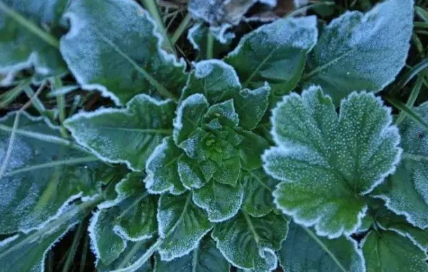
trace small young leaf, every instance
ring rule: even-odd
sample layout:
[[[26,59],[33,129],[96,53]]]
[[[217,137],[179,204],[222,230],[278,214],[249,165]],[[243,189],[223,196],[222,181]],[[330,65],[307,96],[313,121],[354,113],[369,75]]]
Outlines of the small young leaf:
[[[0,44],[0,74],[8,74],[12,75],[21,70],[27,68],[34,66],[36,72],[41,76],[54,76],[66,73],[67,69],[58,49],[59,45],[57,39],[52,34],[60,29],[59,22],[68,0],[46,0],[42,1],[24,0],[2,0],[0,3],[0,37],[2,37]],[[16,16],[11,15],[10,12],[18,15],[24,21],[17,20]],[[50,28],[48,30],[42,29],[41,26]],[[9,75],[6,75],[5,79],[9,79]]]
[[[184,152],[175,145],[171,136],[163,139],[162,143],[157,146],[147,161],[146,168],[147,176],[145,180],[147,190],[151,193],[156,194],[161,194],[168,191],[173,194],[181,194],[186,190],[181,183],[178,171],[178,162],[181,157],[185,156]]]
[[[74,138],[80,144],[88,149],[103,161],[114,163],[126,163],[129,168],[135,171],[143,171],[147,160],[157,145],[159,145],[164,137],[172,134],[172,120],[175,108],[173,101],[158,101],[144,94],[140,94],[129,101],[125,109],[100,109],[94,112],[81,112],[66,120],[64,124],[71,132]]]
[[[298,225],[294,223],[290,223],[287,239],[283,242],[282,247],[278,254],[280,263],[284,270],[288,272],[295,272],[302,271],[302,267],[306,271],[348,272],[346,271],[359,272],[364,272],[365,270],[363,257],[360,249],[357,248],[357,243],[350,238],[346,237],[342,237],[332,240],[317,236],[312,230]]]
[[[271,271],[277,267],[277,259],[275,251],[280,249],[282,241],[286,238],[288,229],[288,221],[282,216],[271,213],[263,217],[258,218],[254,218],[245,213],[240,212],[233,218],[225,222],[220,223],[215,226],[212,236],[217,243],[217,247],[222,253],[227,260],[235,266],[246,269],[254,269],[257,271]]]
[[[174,130],[173,134],[175,143],[179,145],[191,135],[197,128],[201,126],[201,122],[204,114],[208,111],[209,105],[204,95],[200,94],[195,94],[188,97],[183,101],[180,104],[177,110],[177,115],[174,121]]]
[[[91,223],[89,227],[89,230],[92,246],[93,251],[96,256],[97,261],[102,261],[103,265],[107,266],[117,259],[120,255],[125,249],[127,245],[126,241],[116,234],[113,229],[115,221],[115,213],[111,213],[109,209],[102,209],[94,214],[91,219]]]
[[[206,211],[208,215],[208,219],[212,222],[221,222],[229,219],[235,215],[239,210],[241,206],[243,199],[244,192],[241,184],[239,183],[234,187],[214,181],[213,180],[201,188],[193,191],[193,202],[198,206]]]
[[[100,210],[93,215],[89,229],[92,247],[97,259],[96,260],[97,268],[101,271],[109,271],[124,260],[124,255],[131,254],[130,248],[138,245],[134,244],[148,239],[157,233],[156,208],[157,197],[148,195],[145,190],[143,182],[140,173],[135,172],[129,174],[115,186],[116,196],[113,200],[110,199],[99,205]],[[149,243],[139,243],[140,246],[147,248]]]
[[[226,126],[231,128],[235,128],[238,126],[239,122],[239,117],[235,110],[233,99],[232,99],[216,104],[212,105],[208,110],[204,116],[204,118],[206,121],[210,120],[217,119],[221,126]]]
[[[5,162],[16,112],[12,112],[0,120],[0,162],[7,163],[4,174],[0,179],[0,233],[6,234],[21,231],[25,232],[38,227],[45,222],[58,216],[65,211],[70,202],[82,196],[88,198],[98,194],[102,180],[97,180],[97,171],[104,171],[105,166],[99,162],[97,158],[85,152],[80,148],[61,138],[59,128],[53,126],[43,118],[36,118],[24,113],[20,114],[19,123],[12,146],[9,159]]]
[[[249,214],[254,217],[259,217],[264,216],[271,212],[273,208],[273,202],[272,191],[274,190],[274,186],[279,182],[268,175],[261,169],[250,171],[242,171],[242,180],[244,191],[244,195],[243,210]]]
[[[215,243],[210,239],[204,239],[197,248],[194,249],[191,253],[179,258],[173,260],[169,262],[162,261],[158,256],[156,256],[155,263],[155,272],[177,271],[184,272],[226,272],[230,271],[230,265],[220,252],[216,247]]]
[[[424,251],[405,237],[404,237],[397,233],[389,231],[382,231],[379,235],[375,232],[370,232],[366,238],[362,241],[362,248],[367,272],[392,272],[413,271],[424,272],[428,271],[428,266],[426,262],[427,257]]]
[[[300,79],[305,65],[307,53],[313,48],[317,40],[318,31],[316,25],[316,17],[306,17],[302,18],[289,18],[276,20],[275,22],[261,27],[242,38],[238,46],[224,60],[235,68],[241,81],[245,87],[257,88],[268,82],[272,88],[274,94],[284,94],[290,92],[297,84]]]
[[[71,2],[65,17],[70,20],[71,28],[68,34],[61,39],[61,51],[69,67],[76,79],[85,89],[90,90],[96,89],[102,91],[103,95],[111,98],[117,104],[124,104],[134,96],[142,92],[149,93],[155,88],[161,94],[170,98],[176,96],[185,83],[186,78],[184,61],[177,62],[174,56],[170,55],[160,48],[162,38],[157,31],[155,24],[146,11],[133,1],[129,0],[81,0]]]
[[[212,178],[205,178],[206,176],[196,161],[189,158],[183,155],[178,161],[178,172],[180,179],[183,184],[187,189],[194,188],[201,188],[207,181]]]
[[[401,145],[403,149],[403,153],[402,160],[396,172],[393,176],[389,177],[387,181],[375,190],[371,195],[386,200],[386,206],[397,214],[404,215],[409,222],[420,228],[428,228],[428,189],[426,185],[428,178],[428,137],[426,129],[419,123],[407,117],[399,126],[400,132],[402,138]],[[414,110],[423,120],[428,121],[428,102],[423,104]]]
[[[306,77],[309,84],[321,85],[324,91],[331,96],[335,104],[339,103],[341,99],[345,97],[353,91],[371,91],[376,92],[381,90],[387,85],[392,82],[404,65],[410,45],[413,23],[413,0],[386,0],[365,14],[357,11],[347,12],[340,17],[332,21],[323,31],[316,46],[309,57]]]
[[[111,210],[116,210],[114,231],[126,240],[137,241],[144,240],[152,237],[156,234],[157,230],[156,212],[157,208],[157,197],[148,195],[144,186],[142,175],[138,171],[130,174],[116,186],[116,190],[118,193],[118,197],[121,201]]]
[[[239,123],[242,128],[249,130],[253,130],[261,120],[265,113],[269,105],[269,98],[271,90],[270,86],[266,84],[265,85],[253,90],[245,89],[233,95],[236,111],[239,116],[240,121]]]
[[[220,164],[218,169],[213,178],[217,182],[235,187],[238,182],[239,177],[241,170],[241,166],[239,157],[232,157],[232,158],[225,160]]]
[[[419,245],[421,248],[428,249],[428,232],[426,229],[422,229],[415,227],[408,223],[405,217],[397,215],[392,212],[383,206],[382,209],[376,211],[376,216],[375,220],[380,227],[386,230],[391,230],[397,232],[403,236],[406,236],[415,243]]]
[[[187,193],[178,196],[163,194],[159,200],[157,217],[159,226],[159,235],[164,239],[159,249],[159,253],[163,261],[170,261],[174,259],[188,254],[189,252],[198,247],[198,245],[203,236],[214,226],[209,221],[204,211],[197,207],[191,200],[191,193]]]
[[[233,67],[220,60],[209,60],[205,61],[201,61],[195,64],[194,70],[190,75],[182,94],[181,101],[194,94],[203,94],[208,101],[210,105],[225,101],[226,100],[232,98],[232,94],[240,91],[242,87],[239,81],[239,79]]]
[[[189,79],[183,91],[181,99],[183,101],[194,93],[199,95],[202,93],[211,105],[233,99],[235,110],[239,117],[239,123],[242,128],[249,130],[254,129],[266,112],[269,103],[270,87],[264,83],[258,88],[254,90],[242,89],[239,79],[233,67],[220,60],[208,60],[206,61],[201,61],[195,64],[194,71],[189,75]]]
[[[394,171],[402,150],[398,146],[400,138],[396,127],[392,125],[391,110],[383,106],[382,101],[367,93],[353,93],[347,99],[342,101],[340,114],[338,115],[330,97],[324,95],[319,87],[312,87],[300,96],[293,94],[285,97],[283,102],[279,103],[273,113],[272,122],[273,126],[272,133],[274,140],[279,146],[269,149],[263,156],[265,171],[275,178],[283,181],[274,192],[275,202],[284,213],[292,216],[297,223],[315,227],[318,234],[332,238],[345,234],[350,234],[356,231],[367,208],[363,195],[367,194],[383,181],[386,176]]]

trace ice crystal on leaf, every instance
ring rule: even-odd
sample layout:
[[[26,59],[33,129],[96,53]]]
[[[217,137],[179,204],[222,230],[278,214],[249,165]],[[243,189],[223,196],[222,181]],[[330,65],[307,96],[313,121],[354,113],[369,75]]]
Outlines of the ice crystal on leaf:
[[[324,95],[320,87],[312,87],[303,92],[301,96],[294,94],[285,97],[283,101],[276,106],[272,116],[272,134],[277,146],[270,149],[263,155],[264,167],[268,174],[282,181],[274,192],[276,205],[285,213],[292,216],[296,222],[308,226],[314,226],[318,234],[332,238],[338,237],[344,233],[350,234],[356,231],[367,208],[364,196],[381,183],[387,175],[393,173],[400,158],[401,150],[398,146],[400,138],[397,127],[393,126],[389,108],[384,107],[380,99],[369,93],[353,93],[341,103],[340,114],[337,114],[331,98]]]

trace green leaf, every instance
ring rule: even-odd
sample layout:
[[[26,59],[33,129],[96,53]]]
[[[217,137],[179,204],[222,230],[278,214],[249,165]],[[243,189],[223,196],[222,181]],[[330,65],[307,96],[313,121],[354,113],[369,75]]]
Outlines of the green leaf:
[[[273,112],[272,121],[273,126],[272,133],[274,140],[278,146],[270,149],[263,156],[265,170],[271,176],[282,181],[274,192],[276,205],[286,214],[292,216],[297,223],[307,226],[314,226],[319,235],[334,238],[344,234],[350,234],[356,231],[367,208],[364,196],[381,183],[387,175],[393,172],[400,158],[401,150],[398,146],[400,138],[396,127],[392,125],[390,110],[384,106],[381,100],[368,93],[354,93],[341,103],[340,114],[338,115],[330,97],[324,96],[320,87],[312,87],[301,95],[292,94],[285,97],[283,102],[279,103]]]
[[[421,124],[410,118],[406,118],[399,126],[400,134],[402,138],[401,145],[403,149],[403,153],[401,162],[395,174],[388,178],[389,179],[371,194],[386,201],[386,206],[397,214],[404,215],[410,223],[421,228],[428,228],[428,189],[426,185],[428,178],[428,134],[425,128]],[[413,110],[425,121],[428,121],[428,102],[423,104]]]
[[[232,99],[224,102],[219,103],[212,105],[204,116],[204,120],[208,123],[207,121],[210,120],[218,119],[219,123],[223,126],[232,127],[230,128],[235,128],[238,126],[239,122],[239,117],[235,110],[235,107]]]
[[[376,211],[376,218],[371,220],[376,220],[376,222],[382,229],[395,231],[403,236],[407,236],[411,240],[422,248],[427,249],[428,247],[428,231],[425,229],[421,229],[412,225],[407,221],[405,217],[395,214],[383,206],[382,208]]]
[[[109,97],[117,104],[124,104],[134,96],[142,92],[151,93],[155,88],[161,95],[171,98],[175,98],[185,83],[186,77],[184,70],[185,66],[183,59],[178,63],[174,56],[167,54],[161,47],[162,39],[156,28],[155,24],[146,11],[133,1],[129,0],[82,0],[80,1],[72,1],[65,17],[70,20],[71,28],[68,34],[61,39],[61,51],[69,67],[76,79],[84,89],[91,90],[96,89],[102,91],[103,95]]]
[[[125,163],[131,169],[135,171],[140,171],[144,170],[146,161],[157,145],[159,145],[164,137],[172,134],[172,120],[175,108],[173,101],[158,101],[144,94],[140,94],[129,101],[125,109],[107,109],[103,108],[93,112],[81,112],[66,120],[64,124],[71,132],[75,140],[80,144],[88,149],[103,161],[114,163]]]
[[[93,214],[89,230],[93,250],[97,258],[97,267],[108,267],[116,263],[124,251],[130,248],[129,241],[136,242],[149,239],[157,233],[156,208],[157,210],[157,198],[146,193],[140,173],[135,172],[129,174],[115,186],[116,198],[112,200],[108,200],[99,205],[100,210]]]
[[[232,98],[233,93],[238,93],[242,88],[237,75],[232,66],[231,66],[220,60],[209,60],[205,61],[201,61],[195,64],[193,72],[189,76],[188,82],[182,92],[181,101],[194,94],[203,94],[208,101],[210,105],[225,101]]]
[[[57,241],[61,239],[68,231],[74,227],[76,222],[70,222],[69,224],[65,224],[49,230],[39,236],[34,237],[35,230],[26,234],[22,233],[12,236],[0,242],[0,272],[10,272],[14,271],[25,272],[45,272],[45,260],[47,253]],[[25,246],[20,247],[18,251],[11,248],[23,242]],[[6,253],[6,255],[2,254]]]
[[[249,130],[253,130],[261,120],[265,113],[269,105],[269,98],[271,89],[267,83],[265,85],[253,90],[245,89],[239,92],[240,93],[235,93],[233,97],[236,110],[237,114],[238,112],[240,122],[239,123],[242,128]]]
[[[62,238],[62,236],[88,215],[93,208],[102,201],[102,197],[98,196],[92,199],[77,205],[70,205],[69,209],[54,220],[49,221],[43,226],[35,230],[24,233],[20,232],[0,242],[0,272],[16,271],[29,272],[45,272],[44,261],[46,254],[52,247],[55,242]]]
[[[126,241],[119,236],[114,230],[115,220],[115,214],[108,209],[103,209],[98,211],[93,215],[91,219],[91,223],[89,227],[89,233],[91,240],[92,248],[98,263],[99,259],[104,265],[108,265],[115,261],[119,256],[125,249],[127,245]]]
[[[239,153],[241,161],[241,167],[246,170],[251,171],[260,168],[262,165],[261,155],[263,154],[263,151],[269,147],[269,143],[262,137],[252,132],[248,131],[242,131],[239,135],[243,136],[243,140],[239,147]]]
[[[194,160],[195,162],[199,161],[203,161],[207,159],[208,153],[206,149],[206,140],[207,136],[209,136],[208,132],[201,128],[196,128],[194,132],[191,134],[189,136],[186,140],[182,141],[178,146],[179,147],[184,151],[189,158]]]
[[[232,99],[234,104],[235,110],[239,117],[239,125],[248,130],[254,129],[266,112],[269,102],[270,88],[267,84],[263,84],[258,88],[254,90],[242,89],[239,79],[233,67],[220,60],[207,60],[198,62],[194,66],[194,71],[189,75],[189,79],[183,91],[181,99],[183,102],[187,98],[195,94],[204,95],[210,105],[214,105]]]
[[[308,60],[308,73],[305,77],[308,84],[314,84],[321,85],[326,93],[330,95],[336,104],[353,91],[370,91],[377,92],[393,81],[404,65],[410,45],[413,23],[413,0],[386,0],[365,14],[357,11],[349,12],[334,20],[324,28],[317,44]]]
[[[70,202],[80,197],[90,198],[99,193],[99,188],[102,182],[96,175],[101,171],[105,171],[105,167],[94,156],[90,155],[77,146],[61,138],[59,128],[52,125],[42,118],[35,118],[25,113],[20,114],[18,126],[11,149],[7,150],[10,143],[12,127],[17,113],[13,112],[0,120],[0,160],[1,164],[6,166],[5,171],[0,179],[0,229],[0,233],[6,234],[18,231],[27,231],[38,228],[48,220],[55,218],[65,211]],[[9,160],[5,160],[9,153]]]
[[[203,115],[208,111],[209,105],[205,97],[201,94],[195,94],[188,97],[181,102],[177,110],[176,118],[174,120],[174,130],[173,134],[175,143],[179,145],[184,141],[188,139],[193,132],[199,127],[201,126]]]
[[[242,171],[242,182],[244,190],[244,195],[243,210],[249,214],[254,217],[259,217],[264,216],[271,212],[273,208],[273,202],[272,191],[274,190],[274,186],[279,182],[266,174],[261,168],[257,170],[249,171]]]
[[[230,265],[227,261],[221,254],[221,253],[216,247],[215,243],[210,239],[203,239],[198,247],[194,249],[191,253],[179,258],[173,260],[169,262],[167,262],[160,260],[159,256],[156,256],[155,263],[155,272],[175,271],[186,272],[226,272],[230,271]]]
[[[281,266],[283,267],[284,271],[291,272],[310,271],[349,272],[347,271],[357,272],[361,272],[365,271],[364,260],[360,249],[357,248],[357,243],[349,237],[341,237],[333,240],[317,236],[312,230],[294,223],[290,223],[287,239],[283,242],[282,247],[278,254]]]
[[[178,161],[178,171],[179,177],[184,186],[188,189],[193,188],[201,188],[208,181],[206,178],[197,161],[191,159],[185,156],[182,156]]]
[[[423,272],[428,271],[428,267],[426,261],[427,257],[423,250],[406,238],[397,233],[389,231],[382,231],[379,235],[375,232],[370,232],[367,237],[363,240],[362,245],[363,254],[365,259],[366,269],[367,272],[391,272],[414,271]]]
[[[134,269],[127,269],[127,268],[134,265],[138,266],[137,262],[138,262],[139,258],[145,254],[149,249],[152,243],[152,240],[143,240],[145,241],[132,242],[128,241],[126,247],[116,260],[108,265],[103,264],[102,262],[98,262],[96,266],[96,271],[103,272],[108,272],[119,269],[126,269],[126,272],[131,272],[135,271],[142,272],[152,272],[153,268],[149,262],[147,262],[140,266]]]
[[[64,74],[67,69],[58,49],[58,41],[56,37],[59,36],[61,28],[59,24],[60,19],[68,1],[66,0],[48,0],[44,1],[20,0],[2,0],[0,3],[0,36],[2,37],[0,43],[0,74],[7,74],[4,80],[7,84],[9,79],[16,73],[23,69],[34,66],[36,73],[42,76],[54,76]]]
[[[147,178],[143,181],[146,183],[146,187],[149,193],[156,194],[161,194],[168,191],[173,194],[181,194],[186,190],[182,183],[181,183],[178,171],[178,161],[185,155],[182,150],[175,146],[172,137],[168,137],[163,139],[162,143],[156,147],[147,161],[146,168]]]
[[[273,89],[273,93],[278,95],[288,93],[296,86],[300,79],[305,66],[306,58],[307,53],[314,47],[317,40],[318,33],[316,23],[316,17],[306,17],[302,18],[286,18],[277,20],[271,24],[265,25],[250,33],[242,38],[239,44],[224,60],[235,68],[243,85],[246,87],[258,88],[268,82]]]
[[[281,215],[276,215],[272,213],[260,218],[254,218],[242,212],[237,214],[234,218],[216,225],[212,234],[213,239],[217,242],[217,247],[228,261],[235,266],[239,268],[250,269],[254,269],[264,271],[271,271],[277,267],[277,259],[275,251],[280,249],[282,241],[286,238],[288,227],[288,221]]]
[[[159,234],[163,241],[158,251],[163,261],[169,261],[188,254],[189,252],[198,247],[199,242],[206,233],[210,231],[213,226],[209,221],[204,211],[196,206],[191,200],[191,193],[187,193],[178,196],[163,194],[159,200],[157,217],[159,226]]]
[[[212,222],[221,222],[227,220],[236,215],[240,208],[243,200],[244,191],[242,185],[238,182],[235,187],[217,182],[212,180],[199,189],[193,190],[193,201],[196,205],[205,210],[208,215],[208,219]]]
[[[217,182],[235,187],[238,182],[239,176],[241,172],[241,166],[239,157],[232,157],[232,158],[225,160],[222,161],[218,168],[218,169],[213,178]]]
[[[148,195],[144,186],[143,179],[141,173],[135,172],[130,174],[116,186],[116,190],[119,196],[120,202],[113,207],[116,211],[114,220],[116,223],[113,230],[123,238],[132,241],[139,241],[151,238],[156,234],[157,230],[156,211],[157,213],[157,198],[152,195]]]

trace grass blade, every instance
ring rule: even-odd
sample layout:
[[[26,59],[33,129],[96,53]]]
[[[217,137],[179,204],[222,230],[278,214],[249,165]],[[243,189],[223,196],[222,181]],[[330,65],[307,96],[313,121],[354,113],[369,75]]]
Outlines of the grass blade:
[[[403,112],[407,115],[413,120],[418,123],[428,131],[428,123],[425,122],[413,109],[408,107],[407,105],[400,101],[390,97],[386,96],[385,95],[384,99],[396,108]]]

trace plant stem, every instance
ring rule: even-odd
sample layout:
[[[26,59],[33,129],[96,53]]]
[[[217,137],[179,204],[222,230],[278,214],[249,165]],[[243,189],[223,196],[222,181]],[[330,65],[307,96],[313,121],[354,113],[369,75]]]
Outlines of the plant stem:
[[[208,31],[207,38],[207,59],[212,59],[213,57],[214,51],[213,53],[214,47],[214,38],[211,32],[212,31]]]
[[[175,51],[174,47],[169,38],[164,25],[161,17],[155,0],[142,0],[144,6],[148,11],[154,19],[156,21],[159,32],[161,33],[164,38],[163,41],[163,47],[168,51],[170,51],[170,53],[175,53]]]
[[[187,28],[189,25],[191,21],[191,17],[190,13],[187,13],[183,20],[182,20],[180,24],[174,33],[171,38],[171,43],[174,44],[176,43],[183,33]]]
[[[66,117],[65,110],[65,98],[64,94],[61,94],[56,97],[58,110],[59,110],[59,120],[61,125],[60,130],[61,134],[64,138],[68,138],[68,134],[66,129],[63,124],[64,121]],[[62,83],[61,79],[59,77],[55,77],[53,80],[54,89],[57,90],[63,86]]]
[[[79,272],[84,272],[86,264],[87,252],[88,252],[89,242],[88,236],[85,236],[84,241],[81,257],[80,267]]]
[[[131,265],[125,268],[123,268],[111,271],[112,272],[132,272],[137,270],[142,267],[151,256],[156,252],[163,242],[163,241],[160,237],[140,258],[135,262]]]
[[[136,243],[134,245],[130,251],[128,253],[123,259],[121,263],[118,265],[117,269],[121,269],[125,267],[127,263],[131,260],[134,255],[135,257],[136,252],[143,246],[146,241],[143,240]]]
[[[248,214],[244,211],[242,211],[243,214],[250,230],[253,235],[257,245],[258,244],[260,243],[260,238],[256,231],[252,222]]]

